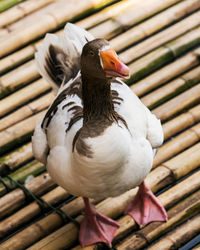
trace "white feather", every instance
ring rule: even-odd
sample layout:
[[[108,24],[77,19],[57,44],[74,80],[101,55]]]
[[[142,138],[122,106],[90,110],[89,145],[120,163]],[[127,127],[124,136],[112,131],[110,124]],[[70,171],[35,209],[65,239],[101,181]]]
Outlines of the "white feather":
[[[41,127],[41,126],[40,122],[36,127],[34,133],[32,137],[32,147],[33,153],[36,159],[41,162],[45,164],[46,164],[48,148],[49,148],[47,142],[46,134],[45,133]]]

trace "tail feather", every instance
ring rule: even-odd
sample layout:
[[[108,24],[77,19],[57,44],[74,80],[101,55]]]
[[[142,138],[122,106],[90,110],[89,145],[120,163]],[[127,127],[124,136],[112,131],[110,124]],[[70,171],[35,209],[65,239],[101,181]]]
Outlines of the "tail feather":
[[[89,41],[93,40],[94,38],[90,33],[79,27],[70,23],[65,26],[64,33],[58,35],[52,34],[47,34],[43,42],[39,47],[38,51],[36,52],[35,57],[38,67],[40,73],[51,85],[56,92],[57,92],[60,87],[76,76],[80,69],[80,57],[82,50],[83,46]]]

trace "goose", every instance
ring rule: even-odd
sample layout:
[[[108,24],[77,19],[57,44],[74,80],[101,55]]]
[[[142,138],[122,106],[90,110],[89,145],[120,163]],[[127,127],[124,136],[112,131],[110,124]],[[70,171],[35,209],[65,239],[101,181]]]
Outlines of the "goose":
[[[73,195],[82,197],[85,205],[85,216],[80,226],[79,239],[81,246],[87,246],[99,242],[111,244],[115,233],[119,226],[117,222],[105,216],[96,210],[94,206],[90,203],[89,198],[100,199],[117,196],[129,190],[139,186],[138,193],[124,212],[129,215],[135,220],[138,225],[143,226],[153,221],[167,221],[167,214],[164,208],[143,181],[151,169],[156,149],[163,143],[163,133],[160,121],[149,110],[120,78],[129,78],[129,68],[119,58],[107,40],[95,38],[87,31],[69,22],[65,27],[63,33],[58,35],[48,33],[35,55],[40,75],[50,83],[57,95],[41,121],[36,127],[32,138],[33,152],[36,159],[45,164],[50,175],[55,182]]]

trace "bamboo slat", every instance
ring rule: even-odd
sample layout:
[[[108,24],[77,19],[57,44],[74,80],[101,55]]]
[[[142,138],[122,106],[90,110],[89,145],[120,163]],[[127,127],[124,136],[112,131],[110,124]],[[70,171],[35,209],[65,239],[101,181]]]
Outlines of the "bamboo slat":
[[[139,81],[140,80],[154,71],[158,69],[164,65],[172,61],[173,61],[174,57],[172,52],[170,49],[163,47],[161,47],[153,51],[141,58],[135,61],[129,65],[131,76],[127,81],[126,81],[128,85],[132,84]]]
[[[153,51],[142,57],[142,58],[135,61],[129,65],[131,73],[131,75],[130,79],[128,79],[127,83],[136,82],[154,71],[158,69],[162,66],[170,62],[174,59],[176,58],[176,54],[174,52],[172,48],[171,50],[170,44],[165,44],[165,46],[159,48]],[[176,49],[177,52],[179,49],[183,52],[184,52],[193,47],[200,44],[200,34],[199,30],[194,32],[196,36],[191,36],[190,38],[195,40],[185,39],[187,38],[187,34],[173,41],[174,47],[176,43],[177,44]],[[178,52],[177,55],[179,55]]]
[[[198,167],[200,164],[199,149],[200,151],[200,143],[198,143],[196,144],[190,148],[184,151],[180,154],[164,163],[164,167],[165,166],[172,170],[176,178],[177,179],[178,179],[182,176],[187,174]],[[192,158],[192,161],[191,161],[187,158]],[[182,165],[180,168],[180,160]]]
[[[0,223],[0,238],[1,238],[15,230],[20,226],[22,226],[41,213],[41,209],[39,205],[35,202],[34,202],[23,208],[1,222]],[[69,193],[68,193],[63,189],[60,187],[58,187],[46,194],[41,197],[43,200],[54,206],[54,205],[65,200],[69,197]]]
[[[0,85],[1,89],[0,95],[4,95],[32,81],[36,79],[40,76],[37,69],[35,61],[30,61],[28,62],[16,69],[6,74],[1,77]]]
[[[0,28],[0,38],[8,34],[10,32],[8,30],[4,28]]]
[[[162,12],[145,21],[138,25],[119,35],[115,38],[111,39],[110,42],[112,44],[113,48],[119,51],[132,44],[137,42],[141,39],[143,39],[149,36],[170,24],[176,21],[193,11],[199,8],[199,0],[185,0],[187,1],[182,1]],[[144,42],[140,43],[144,45],[139,45],[137,45],[130,49],[126,52],[121,54],[122,59],[130,54],[135,55],[131,51],[132,49],[136,50],[136,48],[145,49],[151,50],[146,47],[146,45],[151,46],[155,48],[165,43],[170,40],[175,38],[177,36],[182,34],[188,30],[193,28],[196,26],[195,21],[199,22],[198,21],[198,17],[193,15],[188,19],[187,17],[181,21],[176,24],[171,26],[164,32],[168,32],[168,36],[164,36],[163,30],[148,40],[147,44]],[[175,34],[168,31],[175,31],[177,32]],[[194,19],[192,18],[197,17]],[[142,46],[138,47],[137,46]]]
[[[147,93],[157,87],[158,87],[169,80],[186,71],[198,65],[199,64],[199,60],[196,54],[194,53],[189,53],[172,63],[155,72],[150,75],[139,81],[135,84],[131,86],[131,89],[139,96],[143,95]]]
[[[19,167],[21,165],[32,159],[33,159],[32,147],[32,143],[28,143],[26,144],[14,151],[5,155],[1,158],[0,159],[0,174],[1,176],[5,174],[4,173],[12,171]]]
[[[200,124],[197,124],[179,135],[173,139],[166,143],[158,149],[157,153],[154,159],[153,167],[157,166],[158,165],[177,154],[181,152],[185,149],[191,146],[197,142],[200,141]]]
[[[183,38],[174,41],[174,42],[178,47],[182,47],[184,50],[186,46],[180,45],[184,43],[184,40],[187,44],[189,43],[188,38],[187,36],[189,36],[189,40],[191,41],[196,40],[196,36],[199,38],[199,30],[197,27],[197,31],[191,31],[191,33],[195,38],[189,35],[185,35],[184,34],[194,28],[199,26],[200,22],[200,17],[199,19],[200,12],[197,12],[185,18],[181,21],[171,26],[155,35],[136,45],[132,47],[126,51],[121,53],[120,57],[125,63],[129,63],[150,51],[182,35]],[[145,30],[145,34],[150,32],[151,30],[149,26],[151,25],[151,19],[146,21],[146,25],[145,27],[145,22],[141,24],[141,30]],[[158,23],[158,20],[162,20],[162,16],[161,15],[158,19],[156,15],[156,23],[154,24],[161,25],[159,21]],[[135,30],[139,29],[136,25]],[[130,32],[130,36],[132,36],[131,29]],[[153,18],[152,22],[154,23],[154,19]],[[182,2],[179,4],[183,4]],[[176,55],[174,56],[178,56],[178,54]],[[153,28],[152,33],[154,30]],[[128,35],[127,38],[125,39],[128,39]],[[135,40],[135,35],[134,38]],[[196,43],[198,42],[197,40]]]
[[[0,12],[2,12],[7,9],[25,0],[1,0],[0,5]]]
[[[174,4],[178,2],[178,0],[166,0],[161,2],[156,0],[147,0],[149,1],[142,2],[142,1],[138,2],[138,4],[132,8],[130,8],[117,16],[112,18],[111,20],[106,21],[98,26],[90,30],[92,34],[96,37],[104,37],[105,39],[109,39],[118,34],[125,29],[126,29],[139,22],[161,11],[167,7],[169,7]]]
[[[25,203],[26,199],[26,197],[24,193],[21,189],[17,188],[16,189],[12,191],[0,198],[0,219],[5,218],[3,217],[7,216],[15,211]],[[44,173],[34,178],[27,183],[25,185],[26,188],[34,194],[37,195],[41,195],[43,194],[51,188],[55,186],[55,184],[52,180],[48,173]]]
[[[33,115],[49,107],[55,97],[55,96],[52,92],[45,95],[40,98],[36,99],[36,100],[31,102],[20,108],[14,112],[1,119],[0,127],[0,131],[1,131]],[[17,106],[12,107],[15,109],[16,107]],[[24,88],[22,92],[24,93]],[[25,102],[24,98],[23,101],[24,102]]]
[[[100,23],[105,21],[116,16],[121,13],[125,11],[129,8],[131,8],[139,2],[139,0],[123,0],[125,1],[115,3],[111,6],[107,7],[99,12],[92,15],[83,19],[83,20],[78,21],[76,24],[85,29],[88,29],[93,27],[96,25],[100,24]]]
[[[61,25],[66,22],[66,18],[71,18],[69,19],[75,20],[80,17],[93,11],[103,7],[115,1],[116,0],[109,0],[103,1],[99,0],[95,1],[91,1],[88,3],[89,1],[77,1],[69,2],[71,1],[66,2],[66,0],[58,0],[47,6],[43,8],[38,9],[37,11],[10,25],[9,26],[9,30],[13,32],[14,31],[18,30],[22,31],[23,24],[26,28],[29,24],[34,22],[35,18],[41,18],[41,16],[44,20],[47,15],[53,16],[55,22],[56,21],[57,26]],[[69,9],[73,10],[73,17],[68,11],[68,16],[66,16],[66,11]],[[80,10],[76,10],[77,5]]]
[[[196,159],[198,158],[198,151],[196,145],[172,159],[173,161],[171,164],[171,169],[176,172],[178,167],[180,170],[180,174],[171,175],[173,174],[169,169],[164,167],[164,171],[162,175],[158,174],[158,169],[153,170],[147,178],[146,181],[148,185],[152,190],[153,192],[158,191],[159,188],[169,184],[173,182],[175,177],[178,179],[190,172],[192,168],[198,168],[199,164]],[[65,226],[59,229],[55,232],[35,244],[31,249],[55,249],[55,247],[60,248],[65,248],[69,247],[74,243],[77,238],[78,231],[75,226],[70,223]],[[118,197],[114,198],[109,198],[105,200],[97,205],[97,209],[101,212],[107,216],[114,218],[119,217],[136,192],[136,188],[125,193]],[[44,237],[45,230],[44,226],[44,220],[48,217],[39,222],[43,230],[38,232],[38,226],[36,230],[34,224],[25,230],[20,232],[4,243],[3,242],[2,247],[8,247],[13,244],[17,244],[22,237],[26,239],[26,235],[34,230],[35,234],[35,240],[30,239],[23,243],[24,248]],[[47,219],[52,227],[55,222],[51,219]],[[185,168],[186,165],[190,165],[193,166],[189,168]],[[82,217],[78,217],[78,221],[82,219]],[[191,157],[187,156],[192,152]],[[18,246],[22,245],[21,241]],[[182,167],[183,167],[184,171],[181,171]],[[153,179],[154,174],[152,173],[156,173],[154,178]],[[183,165],[183,161],[185,161],[184,166]],[[163,182],[161,181],[163,176]],[[167,176],[166,171],[168,174]],[[65,236],[68,235],[68,237]]]
[[[28,46],[5,57],[1,59],[0,60],[0,74],[2,74],[10,69],[19,65],[27,61],[28,60],[33,58],[35,51],[36,53],[35,46],[33,45],[28,45]]]
[[[27,235],[26,233],[27,231],[22,230],[16,237],[12,237],[12,243],[10,240],[3,242],[5,243],[0,244],[0,247],[8,249],[12,248],[14,242],[16,248],[26,249],[29,246],[34,243],[38,240],[50,233],[62,225],[63,225],[63,222],[61,218],[58,214],[54,213],[52,213],[44,218],[28,227],[29,234]],[[81,198],[78,198],[67,204],[62,207],[62,210],[72,216],[76,215],[82,211],[84,206],[83,202]],[[77,231],[76,227],[71,227]],[[26,237],[29,235],[33,236],[31,237]],[[22,235],[18,238],[17,236]],[[65,236],[67,235],[64,236],[67,238],[69,238]]]
[[[165,140],[166,140],[177,133],[191,126],[200,121],[200,104],[198,105],[184,113],[169,121],[164,124],[163,123],[163,128]]]
[[[45,168],[42,164],[35,161],[32,162],[26,165],[12,173],[10,175],[13,179],[21,183],[24,183],[29,176],[33,177],[38,175],[44,172]],[[7,179],[9,178],[4,178],[5,184],[6,182],[10,189],[15,189],[16,187],[17,186],[13,183],[9,183],[11,182]],[[5,187],[1,182],[0,184],[0,197],[4,195],[7,191]]]
[[[152,111],[159,119],[164,120],[168,119],[174,115],[195,103],[199,102],[200,90],[200,85],[197,85],[186,91],[174,98],[156,108]]]
[[[32,12],[48,4],[57,1],[55,0],[39,0],[41,1],[33,0],[28,0],[17,5],[0,14],[0,27],[2,27],[9,24],[14,22],[21,18],[22,18]]]
[[[164,238],[160,240],[156,243],[147,249],[150,250],[154,250],[161,249],[165,250],[172,249],[177,249],[189,241],[191,238],[196,236],[200,231],[200,226],[199,228],[200,220],[200,215],[197,215],[170,233]]]
[[[200,45],[200,28],[198,27],[185,34],[187,35],[184,35],[174,41],[171,42],[167,44],[166,43],[166,47],[169,47],[173,52],[176,58],[182,54],[186,51],[187,51],[187,48],[192,48],[193,46]],[[200,21],[200,11],[196,13],[198,14],[198,19],[199,21],[198,25],[199,27]]]
[[[104,1],[100,0],[93,1],[89,0],[83,0],[78,2],[78,8],[77,5],[77,1],[71,0],[67,1],[67,9],[66,6],[66,2],[62,0],[57,3],[51,4],[51,10],[46,14],[41,13],[42,17],[43,22],[33,22],[31,26],[29,22],[26,26],[21,25],[21,27],[13,31],[0,42],[1,46],[0,57],[4,56],[22,46],[48,32],[57,28],[57,26],[79,15],[82,15],[92,9],[99,8],[103,6],[109,2],[111,2],[111,0]],[[38,20],[41,16],[37,15]],[[35,16],[33,16],[34,21],[35,20]]]
[[[127,25],[131,26],[138,23],[143,20],[167,8],[179,2],[180,1],[174,0],[165,0],[161,2],[159,1],[149,0],[151,1],[145,1],[145,3],[140,1],[141,6],[137,5],[134,11],[134,16],[132,15],[132,11],[130,8],[128,13],[123,13],[122,15],[118,15],[116,19],[116,21],[126,27],[127,27]]]
[[[180,76],[180,77],[170,82],[154,91],[149,94],[145,95],[141,100],[145,105],[152,109],[160,104],[176,95],[189,88],[199,82],[200,82],[200,66],[198,66],[190,71],[190,72]]]
[[[2,100],[0,106],[0,116],[2,116],[9,112],[13,110],[32,99],[42,94],[51,89],[51,88],[48,82],[43,79],[39,79],[39,80],[15,92]]]
[[[41,112],[37,114],[24,120],[5,130],[1,132],[0,133],[0,154],[4,153],[10,149],[14,147],[15,147],[23,142],[26,142],[30,137],[36,125],[44,115],[44,112]]]

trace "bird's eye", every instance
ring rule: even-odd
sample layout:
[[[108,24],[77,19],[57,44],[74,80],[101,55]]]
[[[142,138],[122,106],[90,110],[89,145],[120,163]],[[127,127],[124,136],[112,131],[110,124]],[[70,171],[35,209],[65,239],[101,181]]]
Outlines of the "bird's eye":
[[[89,51],[89,54],[92,56],[94,56],[94,52],[93,51]]]

